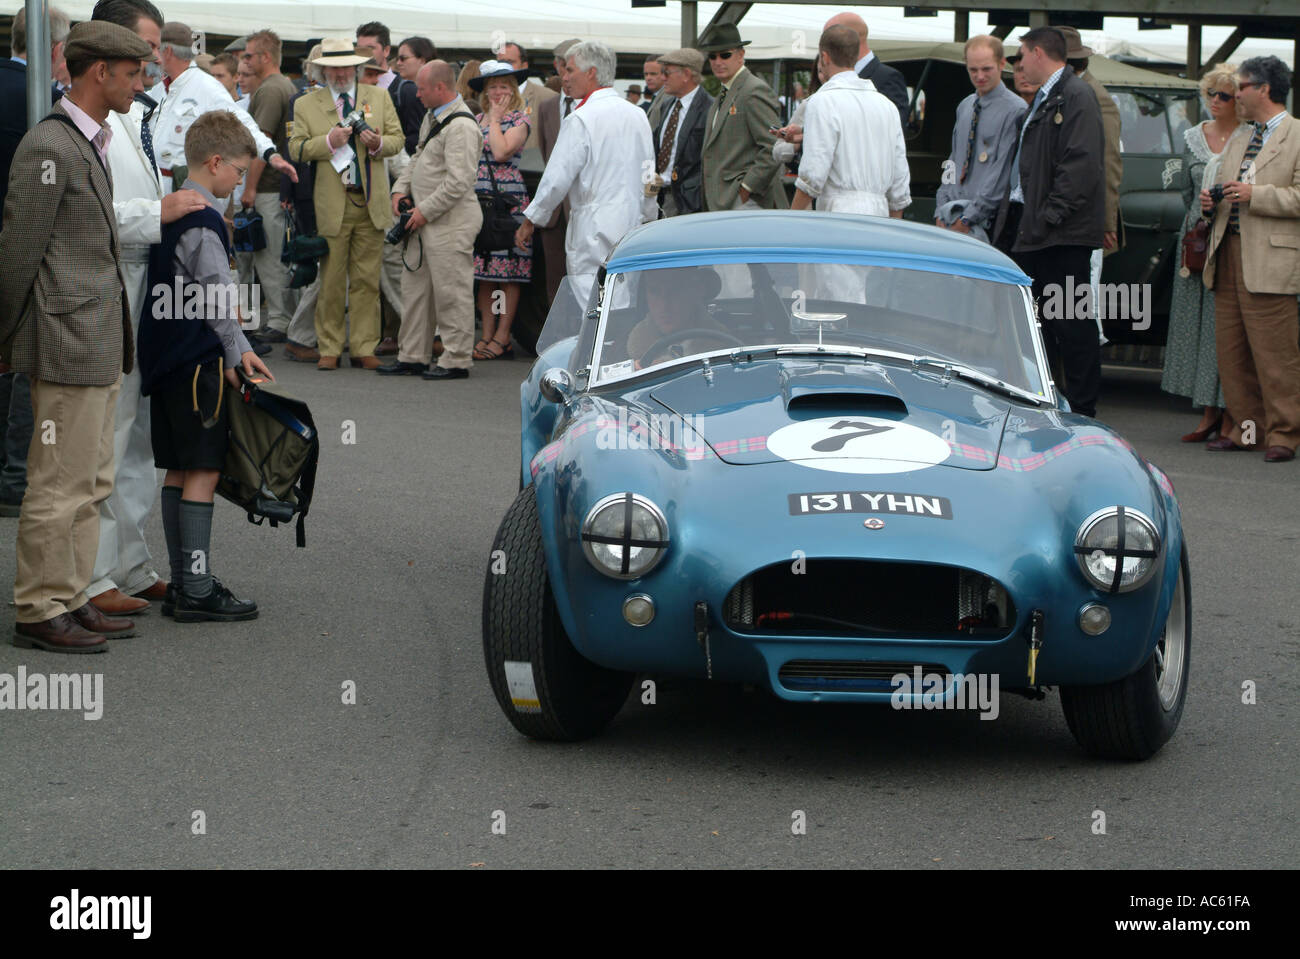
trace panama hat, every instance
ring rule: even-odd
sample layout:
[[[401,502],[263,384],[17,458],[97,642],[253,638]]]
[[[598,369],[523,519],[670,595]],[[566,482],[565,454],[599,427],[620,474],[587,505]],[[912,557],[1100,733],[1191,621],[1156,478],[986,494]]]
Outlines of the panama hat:
[[[310,62],[321,67],[346,67],[372,63],[372,59],[369,55],[360,53],[356,49],[352,41],[346,38],[325,38],[321,44],[321,55]]]

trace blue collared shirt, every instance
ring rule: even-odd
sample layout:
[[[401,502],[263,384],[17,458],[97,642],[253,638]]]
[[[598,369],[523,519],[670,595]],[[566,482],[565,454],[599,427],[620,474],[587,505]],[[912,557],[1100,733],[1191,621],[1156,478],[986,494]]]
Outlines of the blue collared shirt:
[[[1026,115],[1020,131],[1016,154],[1012,164],[1011,177],[1011,187],[1009,199],[1013,202],[1024,203],[1024,194],[1020,183],[1019,166],[1020,152],[1023,145],[1024,133],[1039,105],[1046,100],[1052,89],[1064,73],[1064,65],[1049,77],[1040,88]]]
[[[854,72],[860,75],[862,70],[876,57],[873,51],[869,51],[868,54],[856,62],[854,68]]]
[[[1263,132],[1261,138],[1261,147],[1266,144],[1270,136],[1277,128],[1287,113],[1286,109],[1282,109],[1265,123]]]

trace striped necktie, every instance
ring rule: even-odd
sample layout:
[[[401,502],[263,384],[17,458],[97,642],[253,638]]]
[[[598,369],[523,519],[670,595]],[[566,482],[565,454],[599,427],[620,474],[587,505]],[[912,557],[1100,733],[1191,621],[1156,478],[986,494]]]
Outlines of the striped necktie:
[[[1238,176],[1238,180],[1245,175],[1261,148],[1265,125],[1261,123],[1253,123],[1254,131],[1246,149]],[[1234,200],[1231,205],[1227,231],[1232,234],[1239,234],[1239,200]]]
[[[982,108],[982,102],[977,95],[973,108],[971,123],[968,138],[966,155],[959,182],[965,183],[974,154],[979,116]]]

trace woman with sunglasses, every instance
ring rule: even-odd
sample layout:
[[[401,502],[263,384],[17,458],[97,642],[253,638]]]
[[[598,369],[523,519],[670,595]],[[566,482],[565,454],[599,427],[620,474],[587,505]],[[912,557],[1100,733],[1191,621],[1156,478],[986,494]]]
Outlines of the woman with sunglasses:
[[[1165,391],[1190,398],[1194,405],[1204,408],[1201,420],[1194,432],[1183,435],[1182,442],[1203,442],[1216,434],[1227,435],[1234,426],[1224,400],[1218,373],[1215,337],[1214,292],[1204,288],[1200,274],[1189,271],[1179,263],[1174,276],[1162,385]],[[1231,64],[1219,64],[1200,80],[1200,91],[1212,119],[1186,129],[1184,167],[1189,174],[1183,196],[1188,210],[1175,250],[1182,251],[1182,239],[1201,217],[1199,191],[1215,182],[1222,153],[1229,140],[1243,128],[1236,111],[1237,71]]]

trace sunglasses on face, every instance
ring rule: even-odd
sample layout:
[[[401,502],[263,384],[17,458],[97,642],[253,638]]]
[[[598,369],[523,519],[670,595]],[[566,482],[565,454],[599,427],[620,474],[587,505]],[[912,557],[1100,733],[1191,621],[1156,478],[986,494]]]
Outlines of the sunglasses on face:
[[[1216,99],[1223,103],[1229,103],[1235,101],[1235,96],[1234,94],[1222,91],[1217,91],[1210,94],[1211,99]]]
[[[724,51],[710,52],[708,56],[710,60],[729,60],[735,51],[727,50],[729,51]]]

